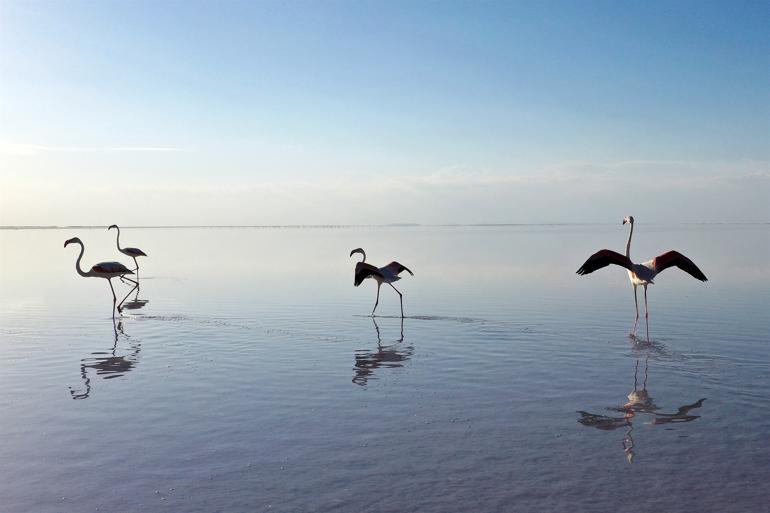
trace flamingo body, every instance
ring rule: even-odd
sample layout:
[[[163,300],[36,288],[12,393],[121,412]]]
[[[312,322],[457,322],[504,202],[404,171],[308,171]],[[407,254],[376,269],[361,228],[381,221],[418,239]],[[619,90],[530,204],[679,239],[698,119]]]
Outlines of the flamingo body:
[[[130,247],[124,247],[126,248],[121,248],[120,251],[124,254],[131,257],[148,256],[141,249]]]
[[[99,277],[104,277],[108,276],[113,277],[118,277],[127,274],[135,274],[124,265],[118,262],[100,262],[91,267],[91,272],[92,272]]]

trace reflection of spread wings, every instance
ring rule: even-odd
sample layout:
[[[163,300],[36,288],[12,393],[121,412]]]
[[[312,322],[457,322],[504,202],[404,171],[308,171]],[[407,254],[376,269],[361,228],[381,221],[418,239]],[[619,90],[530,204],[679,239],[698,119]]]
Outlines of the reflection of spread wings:
[[[707,399],[703,398],[690,405],[685,405],[679,408],[677,412],[673,414],[669,414],[657,412],[653,412],[654,418],[652,422],[653,425],[660,424],[689,422],[701,417],[698,415],[689,415],[690,410],[702,407],[703,402]]]
[[[677,414],[684,415],[688,414],[688,412],[692,409],[701,407],[706,398],[703,398],[690,405],[686,405],[679,408]]]
[[[380,367],[388,367],[393,368],[402,367],[407,360],[413,355],[413,346],[389,346],[387,347],[378,347],[378,351],[357,351],[355,355],[355,375],[351,382],[364,386],[372,376],[375,370]]]
[[[362,386],[366,385],[376,369],[380,367],[392,367],[390,368],[402,367],[410,358],[414,351],[413,346],[405,346],[401,344],[404,340],[403,325],[403,317],[401,320],[401,327],[400,338],[394,343],[383,347],[382,343],[379,326],[374,318],[372,318],[377,337],[377,351],[361,350],[355,352],[355,375],[352,380],[353,383]]]
[[[603,430],[612,430],[627,426],[629,425],[629,421],[627,417],[612,417],[594,414],[584,411],[577,411],[582,417],[577,421],[583,425]]]

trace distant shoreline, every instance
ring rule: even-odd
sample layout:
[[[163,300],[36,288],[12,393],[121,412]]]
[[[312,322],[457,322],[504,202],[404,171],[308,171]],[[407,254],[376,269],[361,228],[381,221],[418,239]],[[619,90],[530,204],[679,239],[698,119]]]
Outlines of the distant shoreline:
[[[170,225],[136,226],[127,225],[122,228],[143,229],[337,229],[360,228],[405,228],[428,227],[519,227],[538,226],[542,227],[553,226],[609,226],[617,223],[583,222],[566,222],[564,223],[456,223],[434,224],[406,223],[378,224],[298,224],[276,225]],[[0,226],[0,230],[55,230],[78,229],[105,229],[105,225],[67,225],[63,226],[49,225],[24,225],[20,226]],[[758,222],[700,222],[664,223],[668,225],[691,226],[717,226],[721,225],[734,226],[770,225],[770,221]],[[646,223],[652,225],[664,224],[663,223]]]

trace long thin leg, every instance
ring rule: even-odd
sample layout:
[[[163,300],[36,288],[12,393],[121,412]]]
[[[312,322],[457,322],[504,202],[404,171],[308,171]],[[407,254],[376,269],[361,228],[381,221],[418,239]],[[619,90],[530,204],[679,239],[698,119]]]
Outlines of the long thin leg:
[[[121,275],[121,279],[132,283],[137,287],[139,286],[138,280],[134,280],[129,278],[126,278],[125,275]]]
[[[139,277],[137,272],[136,277],[138,279],[134,280],[129,278],[124,275],[120,275],[120,279],[123,283],[130,282],[135,283],[133,284],[138,285],[138,283]]]
[[[401,317],[404,318],[403,305],[403,296],[401,292],[392,285],[392,283],[388,284],[398,293],[400,298],[401,312]]]
[[[139,267],[138,263],[136,259],[136,257],[132,257],[135,263],[135,268],[137,280],[139,279],[139,275],[138,270],[139,272]]]
[[[108,282],[110,286],[112,292],[113,298],[113,309],[112,314],[114,320],[114,318],[115,308],[117,300],[110,278],[108,278]]]
[[[139,287],[138,283],[134,282],[135,283],[134,287],[130,290],[117,306],[119,312],[122,312],[122,306],[126,299]],[[134,280],[129,280],[132,281]]]
[[[378,306],[379,296],[381,284],[378,281],[378,286],[376,300],[374,307],[372,311],[371,316],[374,317],[374,314],[377,307]]]
[[[651,341],[650,340],[650,312],[647,308],[647,285],[644,286],[644,322],[647,326],[647,342]]]
[[[634,292],[636,315],[634,325],[632,333],[632,336],[636,337],[637,328],[639,317],[638,301],[637,292],[637,286],[635,285],[633,286]]]

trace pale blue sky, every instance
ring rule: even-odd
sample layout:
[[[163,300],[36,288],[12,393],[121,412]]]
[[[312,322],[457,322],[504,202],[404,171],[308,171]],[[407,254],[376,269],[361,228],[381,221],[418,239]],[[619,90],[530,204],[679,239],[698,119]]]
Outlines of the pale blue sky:
[[[630,213],[650,221],[770,221],[770,2],[38,2],[0,1],[0,224],[255,224],[615,221]]]

